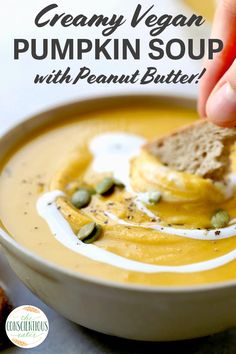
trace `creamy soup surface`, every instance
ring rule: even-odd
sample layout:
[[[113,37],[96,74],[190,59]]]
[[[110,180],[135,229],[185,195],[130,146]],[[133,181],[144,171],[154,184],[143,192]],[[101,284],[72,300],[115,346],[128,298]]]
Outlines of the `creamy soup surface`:
[[[64,267],[83,274],[119,282],[150,285],[177,285],[182,286],[224,281],[236,278],[236,204],[234,193],[227,197],[220,187],[207,180],[184,173],[177,173],[164,166],[142,148],[145,143],[197,119],[196,113],[190,110],[170,107],[150,108],[142,106],[94,112],[64,122],[39,132],[37,136],[29,136],[8,158],[1,167],[0,186],[0,218],[2,226],[16,241],[45,259]],[[125,186],[115,188],[107,195],[93,194],[89,205],[81,209],[74,207],[71,202],[71,198],[75,191],[83,186],[95,187],[104,177],[115,177]],[[102,227],[102,232],[95,242],[86,244],[78,239],[77,234],[83,226],[94,221]],[[212,228],[211,219],[217,209],[224,209],[229,213],[231,221],[227,227],[218,230]],[[148,196],[157,190],[161,195],[160,201],[151,204]]]

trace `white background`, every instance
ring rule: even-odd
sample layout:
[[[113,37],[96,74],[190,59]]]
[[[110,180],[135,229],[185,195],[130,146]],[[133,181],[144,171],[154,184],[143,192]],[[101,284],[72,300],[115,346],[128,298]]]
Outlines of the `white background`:
[[[54,69],[64,69],[69,65],[75,74],[81,66],[89,66],[94,73],[112,73],[116,74],[133,73],[137,68],[144,72],[147,66],[156,66],[159,73],[167,73],[172,69],[181,69],[188,74],[201,72],[201,62],[191,60],[187,57],[182,60],[174,61],[166,58],[160,61],[149,60],[144,46],[142,60],[138,62],[133,60],[121,61],[109,61],[105,60],[95,61],[92,54],[88,54],[82,61],[73,60],[51,61],[46,59],[42,61],[33,60],[29,53],[22,55],[20,60],[14,62],[13,55],[13,38],[37,39],[39,44],[42,38],[58,38],[62,40],[68,38],[102,38],[100,28],[80,28],[72,27],[64,28],[59,25],[52,27],[37,28],[34,24],[35,17],[40,10],[47,5],[54,3],[59,4],[58,13],[84,14],[88,16],[94,14],[100,14],[109,15],[114,13],[126,15],[127,19],[126,24],[118,29],[112,38],[127,38],[131,40],[135,38],[141,38],[143,43],[147,46],[151,38],[145,25],[141,25],[134,29],[129,26],[129,22],[138,3],[142,4],[144,9],[148,9],[151,5],[155,4],[155,8],[151,11],[158,16],[167,13],[175,15],[181,13],[191,17],[193,10],[187,8],[181,0],[100,0],[61,0],[55,1],[51,0],[9,0],[0,2],[0,46],[1,50],[0,63],[0,134],[18,121],[23,119],[30,115],[41,111],[58,104],[88,97],[109,94],[132,92],[145,92],[175,94],[193,97],[197,97],[198,88],[196,84],[179,85],[148,85],[144,86],[138,85],[88,85],[85,81],[79,85],[34,85],[33,80],[36,73],[46,74]],[[189,28],[185,29],[169,27],[160,37],[165,40],[175,37],[185,40],[189,38],[195,38],[197,44],[200,38],[208,37],[209,25],[205,23],[200,29]]]

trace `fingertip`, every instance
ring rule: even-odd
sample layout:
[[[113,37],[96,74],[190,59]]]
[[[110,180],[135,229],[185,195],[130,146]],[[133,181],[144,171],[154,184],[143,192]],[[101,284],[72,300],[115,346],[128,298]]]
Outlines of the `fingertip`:
[[[225,127],[235,127],[236,123],[236,93],[232,86],[229,82],[225,82],[218,90],[212,92],[206,104],[206,115],[209,121],[220,126]]]
[[[225,128],[234,128],[236,127],[236,123],[235,120],[228,120],[226,121],[221,119],[217,117],[218,118],[207,117],[207,120],[212,123],[220,127]]]

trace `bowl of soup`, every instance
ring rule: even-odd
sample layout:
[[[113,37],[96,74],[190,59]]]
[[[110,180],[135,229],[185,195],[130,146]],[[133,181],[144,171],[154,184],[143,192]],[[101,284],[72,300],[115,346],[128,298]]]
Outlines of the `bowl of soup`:
[[[222,191],[208,180],[172,171],[148,154],[143,148],[146,143],[198,119],[194,101],[176,97],[135,95],[131,96],[104,97],[77,102],[56,108],[25,120],[4,135],[0,141],[0,241],[12,268],[19,277],[38,297],[65,317],[83,326],[107,334],[137,340],[164,341],[194,338],[216,333],[236,325],[236,228],[234,220],[236,216],[236,200],[234,196],[224,199]],[[211,227],[211,218],[215,208],[222,208],[228,211],[231,221],[226,227],[215,229]]]

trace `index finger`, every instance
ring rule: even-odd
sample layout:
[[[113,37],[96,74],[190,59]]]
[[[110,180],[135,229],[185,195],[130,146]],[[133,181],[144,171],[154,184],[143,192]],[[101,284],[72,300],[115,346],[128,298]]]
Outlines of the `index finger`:
[[[219,53],[215,56],[213,60],[206,60],[205,66],[207,70],[201,81],[200,88],[200,93],[198,105],[199,112],[201,116],[206,117],[206,103],[210,94],[218,82],[225,73],[230,67],[236,57],[236,0],[221,0],[215,14],[214,22],[211,37],[214,38],[221,39],[224,44],[224,48],[221,53]]]

